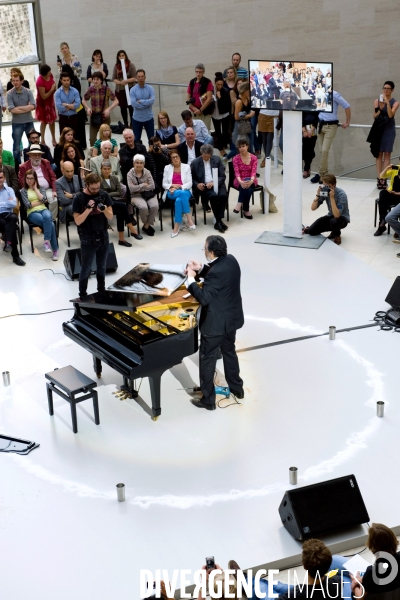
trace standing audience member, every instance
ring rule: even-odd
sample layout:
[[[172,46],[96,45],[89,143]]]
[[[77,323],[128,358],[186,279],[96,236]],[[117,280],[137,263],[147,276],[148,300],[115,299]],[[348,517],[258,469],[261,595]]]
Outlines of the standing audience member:
[[[237,78],[240,80],[245,80],[249,79],[249,75],[247,69],[244,69],[246,68],[240,66],[241,58],[241,54],[237,52],[232,55],[232,65],[235,69],[236,70]],[[229,68],[224,71],[223,75],[225,79],[227,76],[227,72]]]
[[[158,209],[158,201],[154,194],[155,183],[149,170],[145,168],[145,156],[137,153],[134,157],[133,168],[128,172],[127,181],[131,197],[131,203],[139,209],[139,214],[143,224],[142,231],[150,236],[154,236],[155,231],[153,226]]]
[[[54,150],[54,161],[57,167],[57,174],[60,175],[61,171],[60,163],[61,163],[62,152],[65,144],[70,143],[74,144],[78,152],[80,158],[84,159],[84,153],[81,146],[79,141],[74,138],[74,130],[69,127],[65,127],[61,132],[60,138]]]
[[[149,139],[148,163],[150,172],[152,173],[153,179],[155,183],[157,191],[162,189],[163,175],[165,166],[170,164],[170,158],[168,150],[163,150],[161,146],[161,141],[158,136],[154,136]]]
[[[7,165],[13,167],[15,167],[15,163],[14,159],[13,154],[12,152],[8,150],[4,150],[3,145],[3,141],[1,137],[0,140],[0,155],[2,158],[2,163],[3,165]]]
[[[42,158],[43,154],[38,144],[32,144],[29,151],[27,153],[29,157],[28,161],[21,164],[18,174],[20,186],[22,189],[25,185],[25,175],[29,169],[34,171],[41,189],[45,190],[46,194],[46,201],[49,205],[49,209],[53,212],[53,216],[57,217],[57,202],[53,201],[56,197],[56,177],[48,160]]]
[[[77,111],[81,104],[80,96],[78,90],[71,86],[71,77],[66,73],[61,73],[60,77],[61,87],[59,87],[55,93],[55,102],[59,117],[59,130],[62,131],[65,127],[69,127],[75,131],[78,129],[78,118]]]
[[[25,262],[19,256],[17,241],[17,234],[18,216],[12,211],[17,205],[17,201],[15,193],[12,187],[7,184],[4,170],[0,165],[0,226],[4,234],[4,238],[5,242],[4,251],[12,254],[13,262],[19,266],[24,266]]]
[[[318,118],[318,113],[315,111],[304,111],[302,114],[302,160],[304,161],[303,172],[303,179],[310,177],[311,163],[315,156],[315,146],[317,138]]]
[[[130,129],[125,129],[123,132],[125,143],[121,145],[119,153],[120,163],[123,181],[126,186],[127,182],[127,175],[129,171],[132,167],[134,156],[137,154],[141,154],[145,156],[147,168],[149,168],[148,163],[147,152],[146,147],[142,144],[135,141],[135,137],[133,131]]]
[[[95,172],[99,175],[101,175],[101,165],[104,160],[110,161],[112,168],[112,174],[116,176],[121,183],[122,179],[122,175],[121,171],[120,164],[117,157],[111,155],[112,145],[110,141],[102,141],[100,147],[101,153],[100,155],[90,159],[90,168],[92,172]]]
[[[183,219],[183,214],[186,214],[188,222],[189,229],[194,230],[196,227],[192,219],[190,209],[190,199],[192,194],[191,190],[192,186],[192,178],[190,166],[182,163],[179,154],[176,150],[172,150],[170,154],[172,164],[165,167],[162,187],[166,190],[163,197],[174,202],[174,228],[171,234],[172,238],[177,236],[181,227]]]
[[[124,237],[124,230],[126,224],[132,237],[138,240],[143,239],[143,236],[139,235],[132,222],[133,219],[132,214],[129,213],[127,204],[125,200],[125,194],[117,177],[111,174],[112,166],[109,160],[104,160],[101,164],[101,189],[109,195],[112,200],[113,215],[115,214],[117,222],[117,228],[119,239],[119,245],[131,248],[132,244],[126,241]]]
[[[254,187],[258,185],[256,175],[258,162],[257,157],[249,152],[249,145],[247,140],[239,139],[237,145],[239,152],[240,153],[233,158],[233,165],[235,176],[233,184],[234,187],[239,190],[238,202],[233,212],[238,213],[240,212],[241,207],[243,207],[244,217],[251,220],[253,217],[249,211],[249,204]]]
[[[110,112],[118,105],[118,101],[114,93],[109,87],[104,85],[104,79],[101,72],[94,72],[92,75],[92,85],[89,87],[84,96],[82,102],[86,110],[87,116],[90,117],[90,145],[93,146],[96,140],[98,132],[102,123],[110,124]],[[91,101],[91,106],[90,108],[86,102]]]
[[[2,125],[3,113],[7,110],[7,106],[3,89],[1,82],[0,83],[0,138],[1,136]]]
[[[320,112],[319,116],[318,137],[320,146],[321,154],[319,169],[319,173],[309,180],[313,183],[318,183],[328,171],[328,164],[329,150],[336,135],[339,124],[338,117],[338,110],[339,106],[344,108],[346,116],[346,121],[340,126],[345,129],[350,125],[351,113],[350,104],[337,92],[333,91],[333,113]]]
[[[117,54],[116,63],[113,70],[112,78],[115,85],[115,94],[118,100],[123,122],[126,128],[128,127],[128,109],[130,116],[130,122],[129,126],[132,127],[133,109],[132,105],[128,105],[128,101],[125,89],[125,85],[128,85],[130,90],[136,82],[136,67],[129,59],[125,51],[120,49]],[[125,60],[125,65],[127,78],[124,80],[122,69],[121,60]]]
[[[55,131],[56,112],[55,109],[54,97],[57,87],[50,66],[43,64],[40,67],[40,74],[36,82],[37,91],[36,106],[36,119],[41,123],[40,127],[40,131],[43,142],[45,142],[45,133],[46,127],[48,124],[51,133],[53,146],[56,146]]]
[[[192,127],[186,127],[184,135],[184,141],[178,145],[177,150],[180,156],[181,162],[190,165],[194,160],[200,156],[200,150],[202,143],[195,139],[195,133]]]
[[[28,222],[42,229],[44,234],[44,241],[43,248],[45,252],[53,253],[52,260],[58,261],[58,245],[55,227],[52,215],[48,207],[48,201],[45,188],[39,185],[37,172],[32,169],[29,169],[23,173],[23,186],[21,189],[21,198],[26,210]]]
[[[48,146],[44,143],[40,143],[40,138],[41,136],[39,132],[34,129],[31,129],[28,134],[28,138],[29,144],[26,148],[23,149],[23,156],[25,163],[29,158],[28,153],[32,144],[39,145],[41,150],[43,153],[43,158],[49,161],[53,170],[56,171],[56,165],[53,157]]]
[[[196,140],[204,144],[206,143],[213,145],[214,141],[207,128],[205,124],[202,120],[197,119],[193,119],[192,113],[188,110],[184,110],[181,114],[181,116],[184,122],[178,129],[178,131],[181,142],[185,141],[185,132],[188,127],[192,128],[194,131]]]
[[[216,96],[215,108],[212,117],[215,133],[215,146],[220,152],[221,159],[226,154],[225,149],[229,142],[230,113],[231,109],[231,105],[230,92],[224,86],[224,80],[221,73],[215,73],[215,98]]]
[[[131,104],[134,110],[132,122],[132,126],[134,133],[136,139],[140,140],[141,138],[143,128],[145,129],[148,139],[154,135],[154,119],[152,109],[155,99],[155,95],[153,87],[145,83],[146,79],[146,75],[144,69],[139,69],[136,73],[137,85],[131,88],[130,93]]]
[[[178,131],[176,127],[171,124],[169,116],[166,111],[161,111],[158,115],[158,128],[155,133],[160,138],[163,149],[170,150],[175,148],[179,145],[180,141]]]
[[[390,219],[393,219],[393,209],[400,203],[400,178],[399,174],[400,165],[390,165],[380,174],[380,178],[386,182],[386,178],[389,177],[390,179],[387,189],[382,189],[379,194],[378,206],[379,208],[379,225],[377,230],[375,231],[374,236],[381,236],[386,229],[386,217],[388,212],[391,211],[391,215]],[[397,232],[397,228],[394,228],[395,232]]]
[[[81,180],[74,172],[74,164],[69,161],[65,161],[62,166],[62,170],[63,176],[56,180],[57,198],[61,209],[59,213],[60,222],[64,224],[68,216],[71,220],[73,216],[73,201],[75,197],[81,190]]]
[[[213,112],[215,104],[213,98],[213,85],[210,79],[209,79],[204,76],[205,68],[203,63],[198,63],[195,68],[196,77],[190,80],[187,90],[187,103],[193,115],[204,122],[209,131],[211,124],[211,115]]]
[[[395,122],[394,117],[399,106],[399,102],[391,97],[395,86],[392,81],[385,81],[382,89],[383,93],[380,98],[375,100],[374,105],[374,121],[379,122],[385,123],[379,127],[379,138],[380,136],[379,152],[376,158],[376,165],[378,177],[377,182],[378,189],[382,189],[386,188],[386,180],[381,177],[380,173],[386,170],[389,166],[394,143],[396,135]]]
[[[105,81],[107,80],[108,73],[108,69],[107,65],[103,60],[103,56],[101,50],[95,49],[92,55],[92,63],[88,66],[87,71],[87,79],[89,86],[92,82],[92,77],[94,72],[101,72]]]
[[[336,187],[336,177],[332,174],[325,174],[322,179],[323,188],[319,188],[315,198],[312,203],[311,208],[314,212],[326,201],[328,209],[328,214],[318,219],[310,226],[304,228],[303,233],[314,236],[330,230],[331,234],[328,238],[334,241],[335,244],[341,245],[341,230],[347,226],[350,221],[350,217],[347,196],[344,190]],[[324,192],[327,194],[323,199],[320,192]],[[323,189],[324,187],[329,188],[329,191]]]
[[[250,151],[252,151],[252,147],[253,131],[251,127],[251,120],[255,113],[251,108],[250,91],[250,87],[247,82],[243,82],[238,85],[239,98],[236,100],[235,107],[235,124],[232,136],[232,144],[236,144],[239,136],[243,137],[243,134],[239,134],[239,123],[244,123],[248,120],[250,123],[250,130],[247,135],[250,140]],[[238,152],[237,148],[231,146],[231,150],[224,158],[225,163],[231,158],[237,154]]]
[[[264,151],[264,158],[259,166],[264,169],[266,159],[270,158],[271,151],[272,151],[274,136],[274,118],[279,116],[279,111],[267,109],[260,109],[258,117],[258,130],[261,135],[261,139],[262,147]]]
[[[32,112],[35,108],[35,102],[31,90],[25,88],[22,84],[24,79],[22,73],[19,75],[16,74],[12,75],[12,80],[13,88],[7,92],[7,103],[9,111],[12,113],[12,124],[13,154],[17,172],[21,161],[21,142],[24,131],[28,138],[28,132],[33,128],[33,117]]]
[[[99,139],[97,139],[94,145],[92,152],[92,157],[98,156],[100,151],[101,141],[110,141],[112,145],[112,149],[111,156],[118,157],[118,145],[117,141],[113,138],[111,136],[112,131],[110,125],[104,123],[100,126],[99,133]]]
[[[30,89],[30,85],[28,81],[24,79],[22,72],[18,67],[12,67],[10,70],[10,79],[7,83],[6,90],[9,91],[14,87],[12,82],[12,78],[14,75],[21,76],[23,80],[21,85],[27,89]]]
[[[82,300],[86,299],[88,280],[92,269],[93,259],[96,259],[97,289],[99,293],[105,292],[105,283],[106,265],[109,246],[108,223],[113,217],[112,206],[112,201],[108,194],[100,189],[100,176],[96,173],[88,173],[85,182],[85,187],[82,192],[77,194],[73,201],[73,213],[75,222],[78,228],[81,246],[81,270],[79,276],[79,295]]]
[[[63,72],[70,76],[71,87],[75,88],[78,92],[81,104],[77,110],[78,124],[76,129],[74,130],[76,138],[79,142],[83,150],[87,148],[86,137],[86,113],[83,106],[82,102],[81,91],[81,84],[79,79],[74,73],[73,69],[68,65],[63,65]],[[62,87],[60,79],[58,83],[58,88]]]
[[[60,49],[62,58],[56,62],[60,73],[65,72],[64,67],[66,65],[72,69],[74,74],[77,78],[81,78],[82,68],[81,63],[76,55],[72,54],[68,45],[65,41],[60,44]]]
[[[226,69],[225,70],[223,75],[224,79],[224,87],[229,91],[231,91],[235,86],[237,82],[237,75],[235,67],[231,66]]]
[[[213,154],[213,147],[209,144],[202,144],[200,151],[202,155],[191,163],[193,186],[197,189],[200,194],[203,205],[210,203],[215,219],[215,223],[214,228],[223,233],[229,228],[222,221],[227,203],[227,192],[225,184],[225,170],[220,158]],[[217,169],[218,179],[218,190],[214,192],[213,169]]]

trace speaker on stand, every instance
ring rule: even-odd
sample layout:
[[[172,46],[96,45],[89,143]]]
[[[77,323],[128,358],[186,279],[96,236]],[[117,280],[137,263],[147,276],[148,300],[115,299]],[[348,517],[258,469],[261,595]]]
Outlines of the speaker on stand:
[[[78,279],[81,269],[81,250],[80,249],[67,249],[64,258],[64,266],[69,277],[73,280]],[[107,273],[117,271],[118,265],[114,245],[113,243],[109,243],[109,249],[107,257],[106,270]],[[96,257],[94,257],[91,273],[96,273]]]

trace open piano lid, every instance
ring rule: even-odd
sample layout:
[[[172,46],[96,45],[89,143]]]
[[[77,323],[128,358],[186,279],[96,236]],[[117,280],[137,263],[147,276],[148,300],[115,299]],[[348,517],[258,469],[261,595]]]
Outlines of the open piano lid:
[[[136,294],[132,293],[111,291],[108,290],[104,292],[99,292],[89,295],[83,300],[78,297],[69,301],[81,307],[88,308],[94,308],[104,310],[120,311],[135,312],[137,306],[154,301],[158,297],[148,294]]]

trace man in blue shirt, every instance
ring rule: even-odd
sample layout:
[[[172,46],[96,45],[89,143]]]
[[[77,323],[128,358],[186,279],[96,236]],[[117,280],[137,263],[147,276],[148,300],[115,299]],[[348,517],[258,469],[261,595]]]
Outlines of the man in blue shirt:
[[[17,204],[15,193],[12,188],[7,185],[6,180],[5,173],[2,167],[0,167],[0,227],[3,232],[4,230],[5,243],[4,252],[11,252],[13,258],[13,262],[19,266],[23,266],[26,264],[19,256],[17,245],[17,225],[18,217],[13,211]]]
[[[190,110],[184,110],[181,114],[184,124],[178,128],[178,132],[181,142],[185,142],[185,133],[187,128],[192,128],[194,131],[196,140],[203,144],[209,144],[214,145],[214,141],[207,128],[205,124],[202,120],[197,119],[193,119],[193,116]]]
[[[140,69],[136,72],[137,84],[130,89],[130,96],[131,104],[134,109],[132,124],[135,139],[140,140],[143,128],[145,129],[148,139],[154,135],[154,119],[152,109],[155,99],[155,93],[153,87],[145,83],[146,75],[144,69]]]
[[[62,132],[65,127],[69,127],[73,129],[75,134],[77,133],[78,123],[78,119],[77,110],[80,106],[81,102],[78,90],[71,86],[71,79],[69,75],[61,73],[60,78],[61,86],[55,93],[55,103],[59,117],[59,131]]]
[[[328,161],[329,151],[336,134],[339,123],[338,118],[338,107],[341,106],[345,109],[346,121],[340,126],[345,129],[350,125],[351,113],[350,105],[338,92],[333,91],[332,95],[333,99],[333,112],[329,113],[321,111],[319,117],[318,137],[320,146],[321,156],[319,170],[319,174],[317,174],[311,179],[311,183],[318,183],[322,177],[324,175],[328,173]]]

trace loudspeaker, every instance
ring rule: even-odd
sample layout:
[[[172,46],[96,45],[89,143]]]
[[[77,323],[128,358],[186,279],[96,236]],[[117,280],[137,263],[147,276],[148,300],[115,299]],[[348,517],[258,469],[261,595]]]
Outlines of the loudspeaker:
[[[81,269],[81,250],[80,249],[67,249],[64,258],[64,266],[68,275],[72,279],[78,279]],[[106,266],[106,272],[114,272],[117,270],[118,266],[114,245],[113,243],[109,243],[109,248]],[[94,257],[92,268],[92,273],[96,273],[96,258]]]
[[[323,535],[369,522],[369,517],[354,474],[347,476],[304,487],[286,491],[279,508],[279,512],[283,525],[294,539],[302,541],[313,537],[318,538]]]
[[[396,278],[385,300],[392,308],[400,308],[400,277],[396,277]]]

